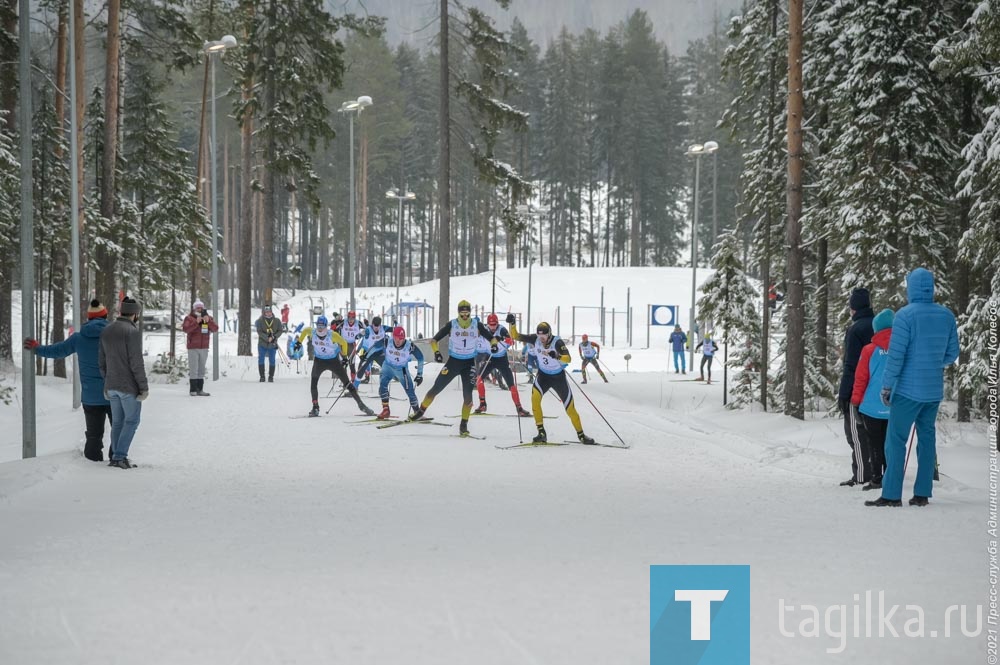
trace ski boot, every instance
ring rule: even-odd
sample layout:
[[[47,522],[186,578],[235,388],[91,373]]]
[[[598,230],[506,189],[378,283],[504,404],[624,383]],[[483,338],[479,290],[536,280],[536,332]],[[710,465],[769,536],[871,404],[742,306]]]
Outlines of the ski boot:
[[[580,443],[587,445],[595,445],[596,443],[594,439],[588,436],[581,430],[577,434]]]
[[[547,443],[547,435],[545,430],[543,426],[538,426],[538,434],[532,439],[532,443]]]
[[[603,374],[601,374],[601,376],[604,382],[607,383],[608,383],[608,381],[607,377]]]
[[[373,417],[376,415],[372,409],[366,405],[359,399],[358,402],[358,407],[366,416]]]
[[[459,437],[466,437],[470,435],[468,428],[468,421],[463,419],[460,423],[459,432]]]
[[[487,411],[487,404],[485,400],[481,400],[479,406],[475,409],[475,413],[480,413],[480,414],[488,412]]]
[[[516,407],[516,412],[519,417],[531,417],[533,414],[527,411],[519,404]]]
[[[390,414],[390,409],[388,403],[383,402],[383,407],[381,412],[375,417],[382,420],[389,418]]]
[[[424,416],[425,410],[422,406],[417,408],[416,408],[410,416],[409,420],[413,421],[420,420]]]
[[[309,413],[309,417],[318,417],[319,415],[319,407],[317,402],[313,402],[312,408],[311,409]]]

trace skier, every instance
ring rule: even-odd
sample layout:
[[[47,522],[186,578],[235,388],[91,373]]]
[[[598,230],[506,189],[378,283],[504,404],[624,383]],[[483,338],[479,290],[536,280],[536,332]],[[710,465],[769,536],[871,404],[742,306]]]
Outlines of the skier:
[[[379,396],[382,402],[382,410],[377,417],[384,420],[390,416],[389,399],[389,385],[392,380],[397,380],[403,387],[410,402],[411,409],[415,412],[420,408],[413,386],[422,384],[423,375],[424,356],[418,347],[408,340],[403,326],[398,326],[393,329],[392,336],[392,341],[385,346],[383,363],[380,374]],[[411,378],[408,369],[408,365],[411,360],[416,360],[418,364],[416,376]]]
[[[711,371],[714,354],[718,349],[718,347],[713,340],[711,334],[706,333],[702,341],[696,345],[695,350],[702,348],[703,355],[700,366],[700,371],[701,377],[697,380],[705,380],[705,369],[707,363],[708,377],[706,381],[707,386],[711,384]]]
[[[488,372],[497,372],[509,388],[518,416],[527,417],[532,415],[522,407],[517,386],[515,382],[509,360],[508,349],[511,344],[509,331],[504,327],[499,325],[499,321],[496,313],[490,313],[487,318],[486,328],[492,333],[492,338],[487,341],[487,355],[485,360],[486,366],[478,371],[477,387],[480,403],[475,412],[484,414],[487,410],[487,404],[485,398],[485,384],[483,378]],[[489,351],[489,345],[496,340],[496,351]],[[481,337],[481,342],[486,339]]]
[[[538,433],[532,440],[533,443],[547,443],[547,435],[543,424],[544,418],[541,403],[543,395],[550,389],[554,390],[563,403],[580,442],[586,444],[595,444],[595,440],[584,433],[581,421],[574,404],[573,394],[565,375],[564,367],[571,363],[571,357],[563,340],[553,335],[549,324],[543,321],[537,325],[535,335],[520,334],[516,329],[516,317],[509,313],[506,320],[510,327],[511,336],[514,340],[532,344],[538,369],[535,375],[532,391],[532,410]]]
[[[358,353],[361,362],[358,368],[357,374],[353,380],[355,387],[362,383],[369,383],[372,364],[378,362],[380,369],[384,361],[384,353],[386,333],[386,329],[382,324],[381,317],[374,315],[369,326],[365,329]]]
[[[592,364],[606,384],[608,380],[598,364],[600,349],[600,344],[590,342],[587,334],[582,334],[581,342],[578,346],[578,352],[582,361],[581,371],[582,375],[582,384],[588,383],[586,371],[588,364]]]
[[[294,351],[301,352],[302,340],[308,337],[311,341],[315,359],[311,372],[310,386],[312,401],[312,408],[308,416],[319,417],[318,394],[318,384],[320,376],[328,370],[342,383],[354,399],[360,410],[368,416],[373,416],[375,412],[365,404],[347,375],[345,368],[347,360],[347,344],[342,336],[328,328],[328,320],[323,314],[316,319],[315,329],[306,328],[295,343]]]
[[[458,317],[446,323],[430,341],[436,363],[445,362],[437,344],[447,336],[449,340],[449,359],[418,408],[411,416],[411,420],[420,419],[438,394],[458,375],[462,383],[463,397],[462,418],[460,424],[460,436],[469,435],[468,420],[472,409],[473,387],[477,339],[481,336],[491,340],[491,352],[497,352],[497,344],[490,331],[476,318],[471,316],[471,304],[463,299],[458,305]]]
[[[673,354],[673,360],[675,369],[675,373],[686,374],[686,356],[685,351],[688,339],[686,334],[682,330],[680,325],[675,325],[674,330],[669,338]]]
[[[344,323],[343,316],[339,312],[333,313],[332,319],[330,323],[331,329],[339,334],[341,333],[341,329]]]
[[[283,327],[279,320],[274,317],[271,305],[265,305],[262,309],[262,314],[255,323],[255,328],[258,335],[258,363],[260,382],[265,382],[265,358],[269,364],[267,382],[273,382],[278,344],[277,340],[283,332]]]
[[[347,342],[348,346],[348,355],[350,359],[351,379],[354,380],[356,374],[355,369],[355,357],[356,341],[363,331],[363,327],[357,318],[355,311],[349,311],[347,315],[347,319],[341,326],[339,332]]]

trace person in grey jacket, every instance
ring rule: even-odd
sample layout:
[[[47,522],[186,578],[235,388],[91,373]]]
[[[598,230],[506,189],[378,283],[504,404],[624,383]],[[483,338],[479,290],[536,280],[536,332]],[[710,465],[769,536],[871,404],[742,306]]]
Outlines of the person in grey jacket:
[[[142,352],[142,337],[137,325],[141,309],[139,303],[127,297],[121,301],[119,318],[104,329],[100,336],[99,367],[104,379],[106,395],[110,402],[113,417],[111,435],[111,466],[123,469],[133,468],[127,455],[140,421],[141,411],[141,402],[147,398],[149,393]]]
[[[255,328],[258,335],[258,362],[260,382],[264,382],[265,357],[269,363],[268,382],[273,382],[274,378],[276,359],[276,354],[278,350],[278,339],[284,331],[281,322],[274,316],[271,305],[265,305],[262,309],[262,314],[255,323]]]

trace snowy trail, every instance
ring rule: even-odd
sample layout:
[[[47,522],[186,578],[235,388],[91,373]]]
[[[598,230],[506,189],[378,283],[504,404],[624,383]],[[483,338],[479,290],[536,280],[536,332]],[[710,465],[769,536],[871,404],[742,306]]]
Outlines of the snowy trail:
[[[72,451],[0,466],[0,662],[7,663],[552,663],[647,663],[649,564],[751,564],[753,585],[753,663],[834,662],[839,658],[890,663],[970,662],[983,652],[982,642],[965,639],[848,639],[844,655],[827,655],[835,638],[782,637],[778,631],[778,598],[792,605],[852,604],[854,594],[886,588],[889,602],[922,604],[928,626],[938,627],[948,604],[984,604],[984,583],[970,573],[984,563],[983,490],[946,478],[929,509],[873,510],[861,505],[869,493],[837,487],[848,461],[846,444],[828,433],[839,421],[799,427],[777,416],[735,420],[705,405],[721,396],[721,388],[670,381],[671,374],[625,374],[583,387],[633,449],[615,450],[577,446],[499,452],[493,445],[518,441],[515,418],[472,418],[471,429],[486,441],[454,439],[462,394],[452,387],[440,395],[427,414],[455,427],[406,425],[385,430],[345,424],[357,410],[346,398],[322,419],[287,419],[308,409],[308,377],[282,374],[275,385],[258,384],[254,369],[208,386],[212,398],[190,398],[185,386],[154,386],[131,455],[141,468],[125,472],[87,462]],[[575,435],[557,400],[543,401],[551,440]],[[587,433],[611,443],[614,437],[584,398],[576,399]],[[74,414],[44,427],[78,439],[83,416]],[[512,411],[509,394],[487,387],[491,412]],[[423,396],[440,366],[431,364],[418,394]],[[521,421],[526,440],[535,430],[530,418]],[[403,416],[407,404],[393,401],[393,413]],[[328,374],[320,384],[321,397],[330,387]]]

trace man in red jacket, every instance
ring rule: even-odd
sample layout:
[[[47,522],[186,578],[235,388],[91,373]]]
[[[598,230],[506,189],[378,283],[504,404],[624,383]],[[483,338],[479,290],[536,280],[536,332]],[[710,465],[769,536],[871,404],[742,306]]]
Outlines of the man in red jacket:
[[[211,339],[211,333],[217,332],[219,328],[217,324],[207,311],[203,302],[197,299],[192,306],[192,311],[183,319],[182,330],[187,334],[187,343],[190,384],[189,395],[194,396],[211,396],[203,388],[208,355]]]

